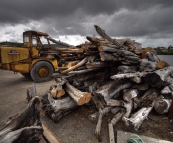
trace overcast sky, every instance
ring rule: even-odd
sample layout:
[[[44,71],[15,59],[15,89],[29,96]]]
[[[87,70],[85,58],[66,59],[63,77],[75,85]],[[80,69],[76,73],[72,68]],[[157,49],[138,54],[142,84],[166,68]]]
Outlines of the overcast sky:
[[[86,41],[86,36],[90,36],[95,35],[99,37],[94,28],[94,24],[98,25],[105,30],[108,35],[115,38],[130,38],[135,40],[141,43],[143,47],[149,47],[166,46],[173,45],[173,0],[0,0],[0,41],[9,41],[22,42],[22,35],[23,31],[30,30],[35,30],[45,32],[49,34],[53,38],[75,45],[80,44]]]

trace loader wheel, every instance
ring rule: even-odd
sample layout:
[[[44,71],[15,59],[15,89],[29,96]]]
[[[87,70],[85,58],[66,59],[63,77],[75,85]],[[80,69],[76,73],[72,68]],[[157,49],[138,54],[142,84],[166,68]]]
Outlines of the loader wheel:
[[[30,76],[31,78],[30,73],[20,73],[21,75],[27,78],[30,78]]]
[[[51,80],[53,73],[53,68],[51,64],[45,61],[40,61],[36,63],[33,67],[30,72],[31,78],[36,82],[43,82]]]

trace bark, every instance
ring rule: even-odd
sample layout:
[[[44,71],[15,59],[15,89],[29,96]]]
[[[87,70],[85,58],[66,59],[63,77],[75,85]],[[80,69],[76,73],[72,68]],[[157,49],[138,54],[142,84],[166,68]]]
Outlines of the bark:
[[[119,58],[114,57],[113,55],[105,52],[100,52],[100,57],[101,61],[113,61],[116,62],[114,61],[119,61]]]
[[[98,61],[96,62],[90,63],[86,63],[86,66],[88,69],[93,68],[98,68],[107,67],[111,67],[112,65],[112,63],[108,63],[100,61]]]
[[[45,111],[45,115],[51,118],[54,122],[58,122],[61,118],[72,111],[73,109],[77,107],[77,105],[74,100],[69,97],[62,98],[60,99],[56,99],[56,100],[52,98],[52,96],[48,93],[42,96],[42,109]]]
[[[95,80],[87,80],[89,81],[85,81],[84,84],[85,87],[88,87],[92,85],[97,81]]]
[[[91,69],[87,69],[76,71],[70,71],[69,74],[83,74],[93,71],[100,70],[97,68],[93,68]]]
[[[155,62],[159,62],[160,60],[154,52],[146,52],[146,58],[150,61]]]
[[[113,126],[116,125],[117,122],[121,119],[125,112],[124,109],[122,109],[115,115],[114,116],[110,122]]]
[[[123,100],[122,100],[108,99],[110,100],[107,101],[107,105],[110,106],[122,106],[123,104]]]
[[[130,126],[128,127],[133,128],[136,130],[138,130],[138,129],[144,120],[145,120],[152,109],[154,107],[146,107],[148,108],[144,107],[142,108],[135,113],[129,118],[124,117],[123,120],[125,122],[126,126]]]
[[[97,58],[98,60],[99,55],[92,55],[94,56],[89,56],[87,60],[88,60],[89,63],[93,63]]]
[[[124,108],[122,107],[113,107],[115,108],[111,109],[111,113],[115,115],[117,113]]]
[[[88,116],[89,121],[90,121],[95,124],[97,123],[99,115],[99,112],[97,112]],[[102,116],[104,116],[108,113],[109,113],[112,108],[113,107],[106,107],[102,109]]]
[[[137,72],[135,73],[130,73],[120,74],[114,75],[109,78],[119,80],[122,79],[129,78],[140,77],[144,77],[146,74],[146,72]]]
[[[100,85],[100,84],[97,80],[93,85],[89,86],[89,92],[92,93],[97,90]]]
[[[0,126],[0,142],[2,143],[23,142],[30,143],[34,143],[39,142],[39,141],[41,138],[43,133],[43,129],[42,129],[40,120],[40,116],[38,108],[37,108],[40,102],[39,98],[40,97],[36,96],[34,98],[30,100],[27,107],[21,113],[14,116],[10,118]],[[34,130],[34,134],[33,132]]]
[[[68,83],[66,83],[67,88],[64,89],[67,91],[67,92],[73,99],[78,105],[82,105],[89,102],[91,98],[91,93],[83,92],[82,92],[74,87]]]
[[[123,97],[124,100],[130,102],[128,101],[132,100],[135,96],[136,98],[139,92],[139,90],[137,89],[129,89],[129,90],[124,92]]]
[[[171,105],[172,100],[170,99],[159,99],[155,101],[154,105],[154,109],[155,109],[157,113],[161,114],[168,113],[168,111]]]
[[[149,59],[142,59],[140,62],[140,71],[155,71],[157,68],[157,62],[153,62],[148,60]]]
[[[113,47],[103,46],[99,46],[98,49],[100,52],[105,52],[118,53],[119,49],[111,48]]]
[[[123,74],[124,73],[134,73],[138,71],[138,67],[136,66],[119,66],[118,68],[119,72]]]

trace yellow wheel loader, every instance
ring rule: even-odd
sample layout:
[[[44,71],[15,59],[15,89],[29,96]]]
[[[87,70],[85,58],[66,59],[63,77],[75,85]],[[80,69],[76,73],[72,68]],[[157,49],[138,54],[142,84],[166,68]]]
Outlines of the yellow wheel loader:
[[[47,81],[51,79],[53,74],[56,70],[58,67],[58,61],[55,57],[57,53],[53,51],[49,40],[46,37],[50,36],[46,33],[30,30],[31,31],[25,31],[23,34],[23,47],[14,47],[0,46],[0,69],[14,71],[15,73],[18,72],[22,74],[22,75],[26,77],[30,77],[36,82],[43,82]],[[41,37],[44,36],[46,40],[48,44],[47,45],[49,46],[46,47],[42,44]]]

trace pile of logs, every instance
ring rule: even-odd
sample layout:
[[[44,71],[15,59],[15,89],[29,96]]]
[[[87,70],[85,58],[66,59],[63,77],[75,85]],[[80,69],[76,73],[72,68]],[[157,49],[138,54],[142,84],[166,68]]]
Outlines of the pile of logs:
[[[103,29],[95,25],[95,29],[101,38],[87,36],[86,38],[90,41],[77,46],[71,46],[67,48],[56,48],[59,54],[57,55],[60,59],[59,66],[60,64],[59,73],[55,78],[56,82],[56,85],[51,86],[50,91],[42,97],[43,109],[48,116],[55,122],[59,121],[60,118],[79,106],[90,103],[94,103],[98,110],[99,111],[89,116],[88,119],[92,122],[97,124],[95,132],[97,139],[101,141],[100,133],[102,120],[102,117],[109,112],[115,115],[109,122],[109,128],[111,132],[118,121],[121,120],[130,128],[137,130],[153,109],[160,114],[163,114],[168,112],[171,105],[173,89],[173,67],[170,66],[165,62],[159,59],[155,51],[151,48],[142,49],[141,44],[129,39],[113,39],[107,35]]]

